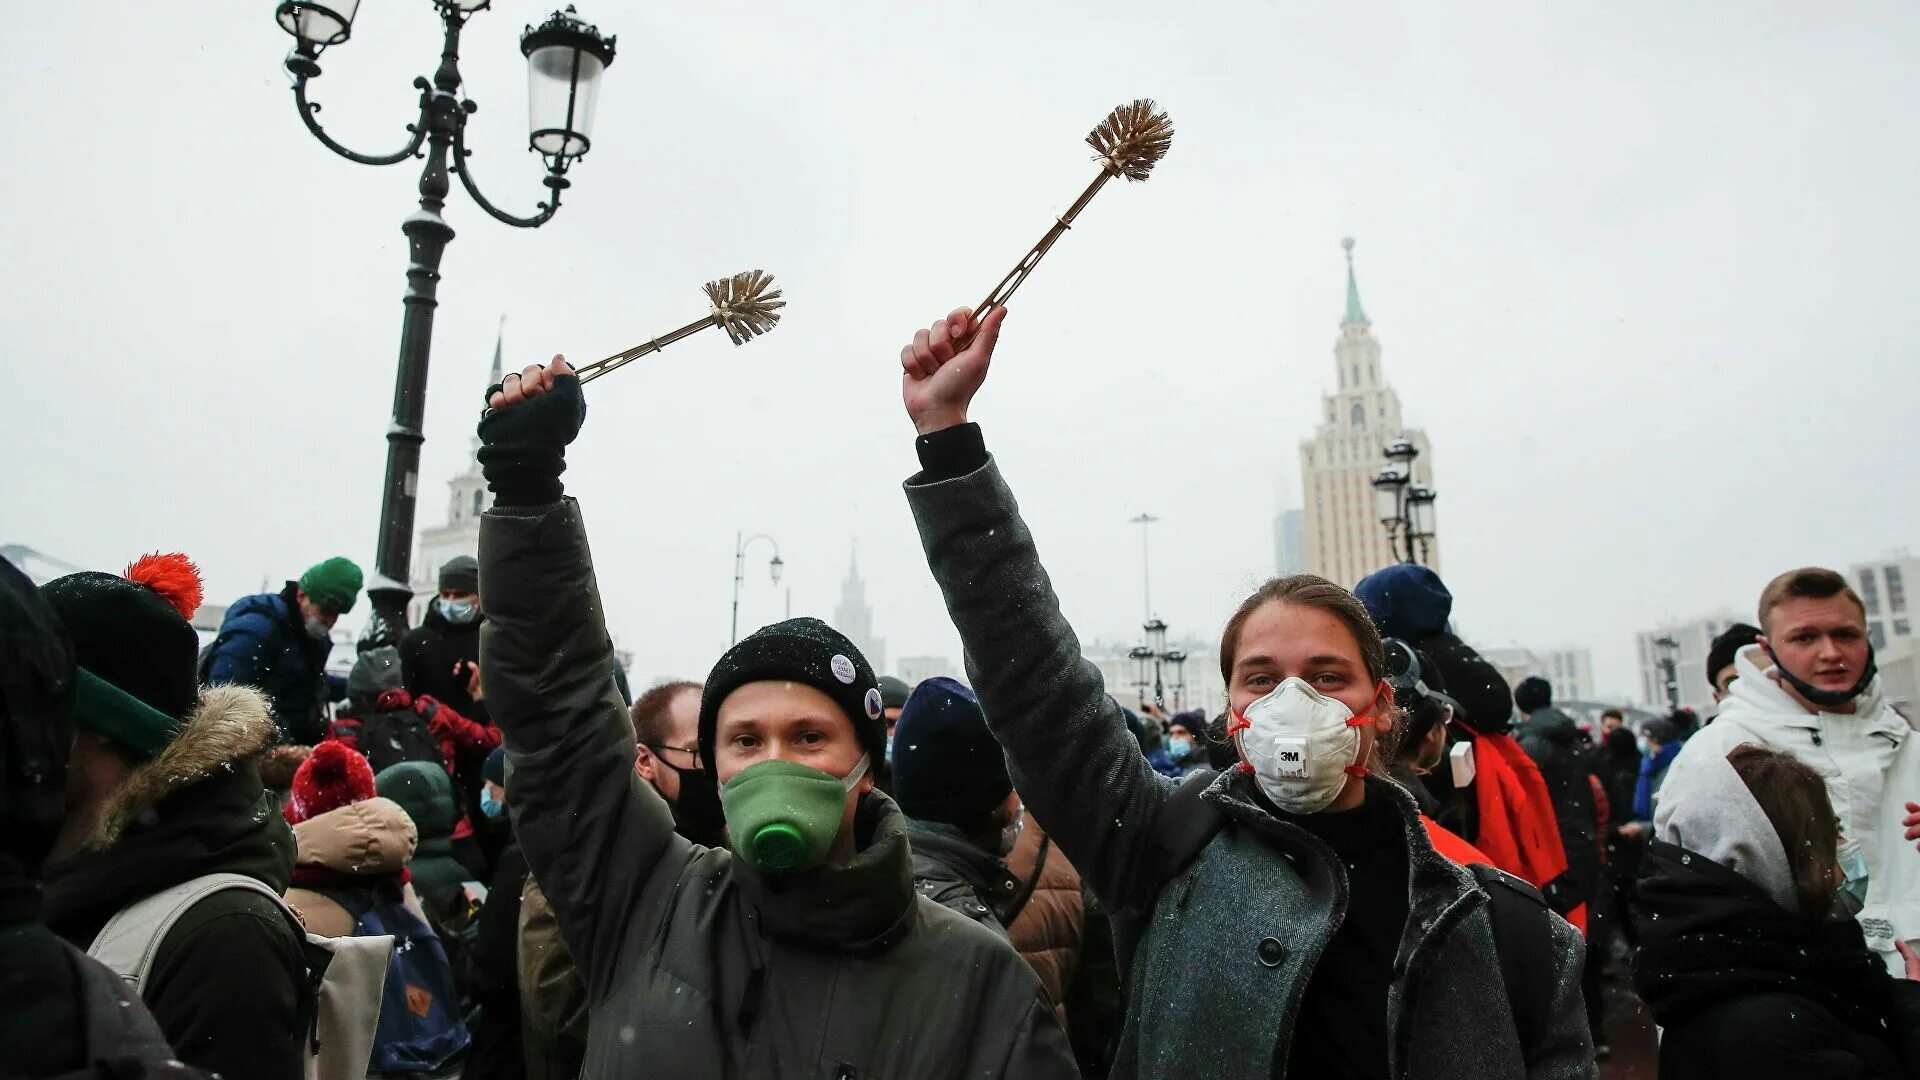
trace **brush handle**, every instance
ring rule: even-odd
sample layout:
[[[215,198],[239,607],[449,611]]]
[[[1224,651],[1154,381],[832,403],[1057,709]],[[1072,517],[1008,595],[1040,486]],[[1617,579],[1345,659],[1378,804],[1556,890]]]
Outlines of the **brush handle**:
[[[1004,305],[1050,249],[1064,234],[1097,193],[1115,173],[1105,168],[1038,242],[973,311],[974,329],[954,345],[957,353],[971,345],[980,325],[991,311]]]
[[[719,324],[715,315],[709,316],[627,350],[599,361],[584,365],[575,370],[583,384],[613,371],[639,357],[655,353],[708,327]]]

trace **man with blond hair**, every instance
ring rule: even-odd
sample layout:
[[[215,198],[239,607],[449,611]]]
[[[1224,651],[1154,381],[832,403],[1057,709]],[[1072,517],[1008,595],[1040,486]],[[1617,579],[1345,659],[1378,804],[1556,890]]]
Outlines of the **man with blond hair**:
[[[1693,735],[1673,762],[1661,790],[1661,800],[1688,798],[1703,765],[1745,743],[1790,754],[1822,774],[1841,826],[1840,869],[1847,879],[1843,890],[1862,908],[1857,916],[1869,942],[1897,975],[1905,972],[1896,942],[1920,942],[1920,856],[1911,842],[1920,838],[1920,747],[1912,726],[1886,703],[1881,694],[1862,601],[1839,573],[1819,567],[1783,572],[1766,586],[1759,603],[1760,637],[1735,653],[1736,673],[1714,723]]]

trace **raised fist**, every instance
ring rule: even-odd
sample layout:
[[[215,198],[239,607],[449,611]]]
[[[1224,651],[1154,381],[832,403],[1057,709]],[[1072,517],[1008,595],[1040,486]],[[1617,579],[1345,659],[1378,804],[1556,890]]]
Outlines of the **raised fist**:
[[[969,405],[985,379],[1002,323],[1008,313],[1004,307],[993,310],[978,326],[978,332],[964,350],[955,346],[977,328],[970,309],[960,308],[917,333],[901,353],[904,404],[920,435],[966,423]]]
[[[551,366],[530,365],[522,372],[508,374],[500,383],[487,389],[488,408],[477,429],[483,445],[478,457],[498,503],[510,505],[533,505],[558,501],[564,492],[558,477],[565,467],[564,451],[577,435],[584,421],[586,405],[579,379],[562,356],[556,355]]]

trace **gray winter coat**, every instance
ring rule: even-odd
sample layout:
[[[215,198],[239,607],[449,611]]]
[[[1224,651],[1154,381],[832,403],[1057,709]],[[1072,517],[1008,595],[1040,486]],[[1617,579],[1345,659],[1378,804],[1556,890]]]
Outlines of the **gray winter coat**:
[[[480,646],[486,700],[504,733],[513,775],[512,817],[519,841],[586,984],[591,1020],[584,1074],[589,1077],[1049,1078],[1077,1076],[1068,1045],[1037,978],[1015,951],[991,931],[914,894],[903,815],[877,791],[863,800],[856,816],[858,851],[849,863],[791,875],[762,877],[728,851],[695,846],[677,834],[668,805],[633,772],[634,734],[611,673],[612,653],[578,505],[570,499],[537,508],[492,508],[481,521],[480,560],[489,611]]]
[[[1284,1076],[1291,1039],[1315,1036],[1293,1027],[1309,977],[1347,910],[1346,872],[1323,841],[1261,809],[1247,773],[1228,770],[1203,794],[1225,823],[1184,867],[1169,868],[1167,836],[1182,824],[1161,813],[1176,785],[1150,769],[1065,619],[1011,493],[991,461],[964,477],[906,486],[929,562],[966,649],[968,670],[990,725],[1006,750],[1016,789],[1115,916],[1123,967],[1131,992],[1112,1076],[1222,1080]],[[1552,939],[1540,942],[1555,972],[1543,1029],[1523,1046],[1509,1009],[1489,916],[1489,897],[1469,872],[1435,852],[1406,792],[1383,780],[1370,780],[1367,797],[1391,799],[1404,818],[1410,873],[1409,914],[1387,1003],[1391,1075],[1426,1080],[1593,1077],[1596,1073],[1580,988],[1584,944],[1566,921],[1548,916]]]

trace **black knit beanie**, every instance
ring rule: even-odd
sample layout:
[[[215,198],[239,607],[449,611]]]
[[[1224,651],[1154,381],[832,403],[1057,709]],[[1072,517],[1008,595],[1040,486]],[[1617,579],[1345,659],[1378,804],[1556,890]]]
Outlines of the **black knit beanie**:
[[[707,769],[715,769],[715,740],[718,710],[727,696],[745,684],[762,681],[791,681],[814,687],[836,702],[849,719],[860,742],[876,766],[884,760],[886,750],[881,689],[868,661],[846,637],[816,618],[794,618],[765,627],[737,643],[720,658],[705,681],[698,727],[698,746]]]
[[[442,591],[451,590],[466,593],[479,593],[479,566],[474,556],[460,555],[451,559],[439,569],[437,587]]]
[[[1013,790],[1002,750],[989,729],[974,691],[950,678],[938,677],[924,681],[912,692],[897,721],[892,751],[893,797],[909,818],[972,827],[987,817]]]
[[[186,617],[156,589],[119,575],[88,571],[68,575],[42,586],[42,594],[62,621],[73,643],[77,662],[101,678],[172,718],[185,719],[196,706],[198,694],[196,669],[199,649],[198,636]]]

